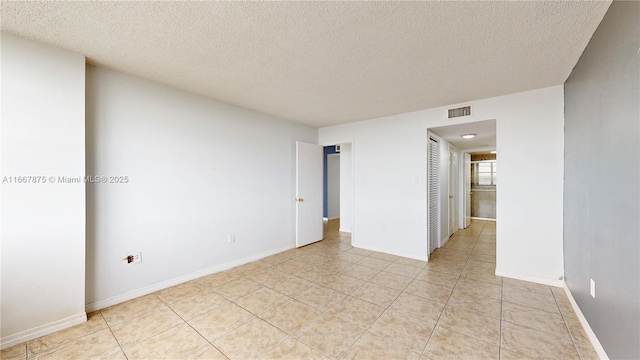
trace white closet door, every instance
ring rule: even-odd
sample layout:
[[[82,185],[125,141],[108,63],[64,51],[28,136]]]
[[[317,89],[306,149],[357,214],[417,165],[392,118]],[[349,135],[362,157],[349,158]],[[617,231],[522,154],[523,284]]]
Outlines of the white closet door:
[[[428,162],[427,166],[428,170],[428,227],[429,249],[429,255],[438,248],[439,226],[439,208],[438,204],[439,192],[438,174],[439,164],[439,143],[434,139],[430,137],[428,148]]]

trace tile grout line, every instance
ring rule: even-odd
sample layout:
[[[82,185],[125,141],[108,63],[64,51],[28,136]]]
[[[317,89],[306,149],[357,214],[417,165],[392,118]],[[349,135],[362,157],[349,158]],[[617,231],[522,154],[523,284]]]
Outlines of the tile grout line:
[[[185,319],[181,316],[168,304],[163,300],[158,297],[162,302],[188,326],[192,329],[199,335],[208,343],[212,346],[222,354],[229,359],[229,358],[223,351],[218,348],[201,333],[196,329]],[[228,299],[214,290],[207,287],[203,286],[203,289],[209,290],[221,296],[226,300],[230,302],[236,304],[232,300]],[[199,316],[203,315],[220,307],[225,305],[221,305],[202,314],[198,315]],[[154,335],[155,336],[163,333],[176,327],[181,325],[177,325],[166,330],[158,334]],[[220,338],[226,335],[230,332],[237,328],[237,327],[225,333],[218,338]],[[249,322],[250,320],[241,323],[238,327],[239,327]],[[179,301],[181,301],[195,296],[197,295],[192,295],[194,296],[187,297]],[[196,354],[200,354],[197,352],[188,356]],[[177,300],[174,304],[178,302]],[[144,341],[148,339],[142,340]]]
[[[556,294],[552,291],[551,290],[555,302],[561,317],[562,317],[565,328],[566,328],[570,338],[575,350],[578,355],[578,356],[581,360],[583,357],[578,349],[576,342],[570,328],[568,324],[565,316],[561,309],[557,299]]]
[[[120,342],[113,332],[109,323],[107,322],[102,313],[102,310],[97,310],[100,312],[100,316],[102,317],[105,322],[106,325],[119,347],[126,359],[128,359],[128,357],[122,346]]]
[[[411,282],[405,286],[403,290],[400,291],[400,292],[381,313],[365,330],[346,350],[342,355],[341,358],[343,358],[351,349],[373,325],[391,306],[397,299],[397,298],[401,296],[409,285],[415,280],[415,277],[413,277]],[[365,281],[365,283],[368,283],[384,287],[386,286],[376,284],[369,281]],[[374,277],[381,273],[384,269],[378,272]],[[390,263],[389,265],[394,264],[397,259]],[[408,350],[413,351],[412,349],[407,348]],[[371,255],[370,253],[367,257]],[[367,300],[359,299],[365,301]],[[378,335],[373,334],[373,335],[378,336]],[[401,346],[403,345],[399,344],[397,344]],[[392,290],[396,290],[398,289],[394,289]],[[393,274],[396,275],[398,274]],[[397,275],[400,276],[402,275]],[[376,305],[378,304],[373,304]]]
[[[481,233],[484,228],[484,223],[481,229],[476,237],[473,247],[465,259],[465,263],[457,278],[453,288],[452,288],[448,298],[439,316],[434,325],[433,331],[431,332],[423,349],[421,355],[424,355],[426,350],[439,322],[454,291],[468,262],[471,255]]]

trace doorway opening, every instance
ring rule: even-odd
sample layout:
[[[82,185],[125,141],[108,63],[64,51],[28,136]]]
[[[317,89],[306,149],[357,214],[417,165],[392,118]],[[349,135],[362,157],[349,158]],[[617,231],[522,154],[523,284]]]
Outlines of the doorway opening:
[[[341,237],[349,237],[353,243],[353,172],[352,143],[346,142],[344,143],[334,144],[323,147],[324,158],[323,163],[323,217],[325,233],[339,231]]]
[[[497,156],[495,152],[471,152],[471,157],[470,178],[471,182],[470,213],[471,220],[481,220],[496,221],[496,201],[497,179]]]
[[[496,120],[482,121],[428,128],[427,167],[427,240],[429,254],[446,243],[452,235],[462,229],[467,229],[473,221],[489,219],[496,221],[495,189],[496,162],[495,151],[497,147]],[[493,199],[493,207],[489,206],[485,197]],[[475,206],[475,210],[485,210],[471,214]],[[493,155],[491,160],[485,155]],[[475,202],[474,195],[479,197]],[[486,157],[481,159],[475,155]]]

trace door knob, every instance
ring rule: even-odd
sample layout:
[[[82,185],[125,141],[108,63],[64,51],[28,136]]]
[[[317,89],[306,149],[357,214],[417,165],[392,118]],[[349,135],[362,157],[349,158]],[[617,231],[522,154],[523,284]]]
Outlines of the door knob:
[[[449,198],[452,199],[454,198],[454,195],[449,195]]]
[[[302,198],[296,198],[295,201],[299,202],[303,202],[305,200]]]

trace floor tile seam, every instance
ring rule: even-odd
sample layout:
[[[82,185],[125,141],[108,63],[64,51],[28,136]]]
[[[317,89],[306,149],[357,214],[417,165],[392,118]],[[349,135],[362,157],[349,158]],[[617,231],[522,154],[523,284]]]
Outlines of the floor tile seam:
[[[174,301],[170,303],[165,301],[160,298],[159,299],[167,306],[171,308],[171,306],[176,304],[185,300],[187,300],[199,295],[204,291],[212,291],[214,290],[204,288],[202,289],[198,293],[188,296],[187,296],[176,301]],[[216,292],[214,291],[216,294],[221,295]]]
[[[106,326],[101,328],[92,330],[87,332],[85,331],[79,336],[73,338],[69,340],[58,343],[55,347],[48,349],[50,355],[51,354],[68,346],[79,339],[84,337],[88,335],[94,334],[100,331],[107,329],[111,330],[109,327],[109,325],[101,314],[100,310],[95,310],[100,313],[100,315]],[[53,333],[46,335],[41,336],[37,338],[23,342],[25,349],[25,359],[29,359],[29,343],[41,338],[66,330],[67,329],[63,329]],[[36,357],[44,352],[41,352],[33,356]],[[87,322],[81,323],[86,324]]]
[[[123,346],[116,336],[108,323],[102,314],[102,312],[103,311],[99,310],[101,316],[105,322],[112,336],[118,345],[118,346],[120,349],[120,350],[124,355],[127,360],[129,358],[124,350]]]
[[[384,270],[385,269],[390,265],[394,263],[391,263],[387,265],[383,268],[382,269],[362,264],[360,264],[359,262],[355,264],[366,267],[371,269],[378,270],[379,272]]]
[[[30,356],[29,351],[28,343],[37,339],[35,339],[24,342],[25,350],[25,355],[24,360],[31,359],[38,359],[42,356],[48,356],[53,354],[64,349],[74,345],[78,340],[82,338],[101,331],[109,329],[111,334],[118,344],[121,350],[124,354],[124,352],[117,339],[111,330],[107,327],[88,333],[84,333],[80,336],[68,341],[61,343],[54,347]],[[118,352],[114,352],[108,356],[113,355]]]
[[[561,316],[564,322],[566,323],[565,317],[562,313],[562,311],[558,309],[558,312],[555,312],[542,309],[534,307],[530,305],[522,304],[511,301],[509,301],[504,299],[501,301],[511,304],[522,307],[529,308],[533,310],[542,311],[549,314]]]
[[[263,285],[263,287],[265,287],[280,294],[284,296],[286,296],[293,299],[294,298],[290,295],[288,295],[272,287],[273,285]],[[304,292],[308,290],[309,289],[306,289],[297,294],[294,296],[297,296]],[[230,299],[229,301],[231,301]]]
[[[344,357],[351,349],[362,337],[366,333],[367,333],[374,323],[378,321],[382,316],[390,307],[397,299],[403,292],[399,292],[401,293],[386,307],[385,308],[376,319],[369,324],[366,328],[358,337],[349,347],[345,352],[341,354],[340,359],[344,358]],[[384,338],[398,345],[403,346],[400,344],[398,344],[394,341],[390,339],[386,338]],[[359,326],[353,325],[357,327]],[[376,334],[371,333],[374,335]]]
[[[154,337],[158,336],[176,328],[183,325],[187,325],[193,329],[193,327],[185,321],[185,322],[170,327],[162,331],[137,342],[127,345],[127,347],[132,347],[140,344]],[[128,357],[126,353],[122,347],[122,350],[126,357],[128,358]],[[207,340],[202,335],[198,333],[205,341]]]
[[[177,314],[173,309],[169,308],[175,315],[179,317],[182,322],[174,325],[164,330],[142,339],[127,345],[127,347],[131,347],[132,346],[137,345],[151,338],[164,333],[181,325],[182,325],[186,324],[190,326],[190,324]],[[124,348],[111,329],[109,330],[111,330],[114,337],[120,346],[124,354]]]
[[[380,272],[370,279],[369,280],[365,280],[365,282],[373,284],[380,286],[382,286],[386,288],[392,289],[394,289],[387,286],[379,284],[373,283],[371,281],[375,276],[380,275],[380,273],[384,272],[387,274],[398,276],[412,280],[400,291],[404,291],[415,279],[415,277],[412,278],[405,276],[392,273],[381,270]],[[397,290],[399,289],[395,289],[393,290]]]
[[[426,300],[434,302],[441,302],[442,300],[426,297],[426,296],[419,294],[408,292],[407,293],[406,289],[400,294],[405,293],[406,293],[409,295],[415,296],[420,298]],[[453,292],[453,289],[451,289],[447,297],[447,303]]]
[[[213,343],[213,341],[210,341],[199,331],[188,321],[181,316],[173,309],[169,306],[170,309],[188,326],[193,330],[200,336],[208,343],[215,348],[221,353],[226,356],[227,356],[222,350],[216,347]],[[231,329],[215,339],[216,340],[221,338],[236,329],[252,320],[252,317],[248,317],[250,318],[242,322],[237,326]],[[224,305],[220,305],[203,313],[199,315],[193,319],[191,321],[197,318],[217,309]],[[155,336],[165,332],[178,326],[182,324],[179,324],[158,334],[154,335]],[[256,316],[248,310],[243,308],[243,309],[251,314],[251,315]],[[241,306],[228,299],[227,300],[231,302],[237,306]]]
[[[325,310],[321,310],[311,306],[315,310],[320,310],[320,314],[315,317],[304,325],[299,328],[296,332],[290,333],[280,328],[276,325],[272,323],[265,319],[262,320],[269,322],[273,326],[286,333],[291,337],[300,342],[306,345],[329,358],[334,358],[331,355],[326,353],[314,346],[306,342],[297,335],[302,334],[305,329],[309,328],[308,325],[315,320],[320,317],[324,315],[341,320],[342,320],[328,313],[331,308]],[[342,355],[346,354],[350,348],[350,346]],[[359,336],[358,338],[354,343],[355,344],[359,340]],[[350,325],[354,326],[356,325],[350,324],[352,323],[346,322]],[[304,305],[310,306],[306,304]]]
[[[140,296],[108,307],[101,309],[95,311],[100,311],[101,315],[107,324],[111,326],[117,325],[126,321],[130,321],[137,318],[145,316],[153,312],[158,310],[162,306],[158,306],[157,308],[146,309],[143,311],[138,312],[128,317],[124,320],[117,321],[109,323],[106,317],[104,316],[103,311],[108,309],[125,303],[131,301],[139,299],[146,296],[152,296],[159,300],[163,305],[168,306],[161,299],[157,297],[158,296],[154,292],[149,294]]]
[[[293,334],[289,334],[291,338],[295,339],[295,340],[300,342],[305,345],[319,353],[325,356],[329,359],[332,359],[333,357],[331,355],[327,354],[316,347],[304,341],[304,340]]]
[[[247,324],[258,317],[253,314],[251,314],[252,316],[245,320],[241,322],[236,326],[235,326],[214,339],[210,341],[199,331],[192,325],[188,322],[185,323],[190,327],[212,346],[217,349],[217,350],[228,358],[229,358],[226,353],[224,353],[221,349],[216,346],[215,346],[214,342],[220,339],[237,329],[244,325],[246,325]]]
[[[510,285],[505,283],[503,286],[510,289],[523,292],[528,292],[549,297],[553,297],[555,301],[555,296],[552,291],[551,286],[535,283],[532,284],[543,286],[545,286],[548,288],[550,295],[537,290],[530,290],[524,287],[520,287],[516,285]],[[516,279],[512,279],[508,278],[509,282],[514,280],[520,282],[527,282],[525,281],[518,280]]]
[[[443,314],[448,304],[452,294],[460,279],[462,274],[462,271],[460,271],[457,276],[454,286],[451,291],[451,293],[447,299],[443,308],[439,315],[437,320],[435,322],[433,330],[429,336],[422,350],[421,354],[424,355],[430,341]],[[469,260],[470,254],[466,256],[465,263],[463,267],[463,270]],[[474,245],[475,247],[475,242]]]
[[[257,356],[258,359],[263,359],[268,354],[279,347],[287,341],[289,339],[294,337],[292,336],[286,332],[276,327],[276,329],[277,329],[286,335],[283,339],[284,340],[279,341],[274,347],[262,353]],[[219,348],[218,351],[222,352]],[[271,324],[270,324],[270,325],[274,326]]]
[[[190,324],[191,323],[186,322],[188,326],[192,329],[200,336],[210,345],[217,350],[226,357],[228,358],[226,354],[220,349],[214,345],[212,341],[209,341],[206,337]],[[195,352],[195,353],[188,355],[188,356],[201,353],[198,351]],[[227,334],[228,332],[223,335],[217,338],[216,340],[223,336]]]
[[[501,320],[501,327],[503,322],[506,323],[512,324],[521,327],[533,330],[550,335],[551,335],[557,338],[562,338],[556,333],[552,332],[532,327],[532,326],[522,324],[507,320],[503,318]],[[569,330],[568,329],[566,335],[569,337],[576,348],[577,350],[577,346],[574,341]]]
[[[505,286],[503,281],[503,288],[506,288],[510,290],[508,291],[516,291],[522,293],[527,293],[535,295],[543,296],[554,300],[554,302],[558,307],[559,310],[559,306],[552,291],[550,291],[552,295],[543,294],[539,292],[534,291],[530,291],[524,288],[520,288],[516,286],[506,285]]]
[[[280,293],[279,294],[287,297],[288,299],[281,303],[275,306],[274,307],[264,311],[260,314],[257,314],[247,308],[243,305],[237,302],[232,300],[227,300],[229,301],[235,305],[241,308],[251,314],[257,317],[262,314],[269,312],[288,302],[294,298],[292,298]],[[259,289],[249,294],[245,295],[246,296],[250,295],[258,291]],[[211,311],[216,309],[222,306],[222,305],[212,309],[211,310]],[[244,298],[244,296],[237,299],[238,300]],[[276,292],[278,291],[272,290]]]
[[[446,305],[454,307],[469,312],[471,312],[478,315],[490,318],[500,320],[501,322],[502,318],[502,303],[501,306],[501,313],[499,317],[488,315],[475,309],[469,308],[464,306],[452,304],[448,304]],[[472,297],[475,299],[480,299],[477,297]]]
[[[340,357],[342,357],[349,352],[349,351],[360,339],[363,335],[369,331],[369,330],[391,306],[397,299],[406,289],[410,283],[403,288],[393,300],[389,303],[375,320],[370,323],[367,327],[349,347],[346,351],[342,353]],[[399,290],[395,289],[389,288],[383,285],[373,283],[369,280],[381,273],[384,270],[379,270],[377,274],[372,277],[368,280],[364,280],[364,282],[358,289],[362,288],[366,284],[370,284],[380,286],[397,291]],[[374,305],[379,306],[379,304],[375,304],[369,301],[354,296],[354,297],[367,302]],[[413,281],[416,278],[414,277],[410,279]],[[388,264],[390,265],[396,262],[395,261]],[[324,312],[326,313],[331,309],[328,309]],[[393,275],[401,276],[403,275],[394,274]],[[348,273],[344,275],[349,276]],[[357,289],[352,292],[353,294]],[[328,314],[328,316],[333,316],[331,315]],[[386,273],[393,274],[388,272]],[[371,254],[367,255],[370,256]]]
[[[562,338],[556,334],[530,327],[530,326],[523,325],[519,324],[509,321],[503,319],[500,323],[507,323],[523,328],[548,335],[550,335],[557,339],[566,345],[573,346],[576,350],[577,352],[577,347],[576,347],[570,334],[568,334],[569,336],[569,340],[571,341],[566,341],[562,340]]]
[[[501,337],[498,338],[498,341],[496,345],[496,343],[492,343],[490,342],[475,336],[476,335],[471,335],[467,333],[464,333],[451,327],[444,324],[439,323],[437,326],[441,327],[450,331],[456,332],[457,333],[488,345],[500,348],[501,342]]]
[[[578,349],[578,344],[577,344],[573,334],[564,314],[561,309],[557,299],[556,295],[552,290],[552,294],[557,307],[562,318],[566,329],[568,333],[572,343],[578,355],[581,359],[583,358],[579,350]]]
[[[396,291],[399,291],[399,294],[396,296],[394,298],[386,308],[385,311],[404,293],[406,289],[410,284],[411,283],[408,284],[400,291],[396,289],[390,288],[386,286],[369,282],[370,281],[365,281],[367,282],[374,285],[379,286]],[[416,278],[412,278],[412,282],[414,279]],[[396,275],[398,274],[394,274],[392,275]],[[399,275],[397,276],[401,276],[403,275]]]
[[[534,309],[535,310],[543,311],[550,314],[561,315],[563,314],[561,312],[558,308],[558,311],[556,312],[551,311],[535,307],[530,305],[519,303],[513,301],[509,301],[503,298],[501,301],[508,302],[508,303],[517,305]],[[564,321],[564,316],[563,319]]]

